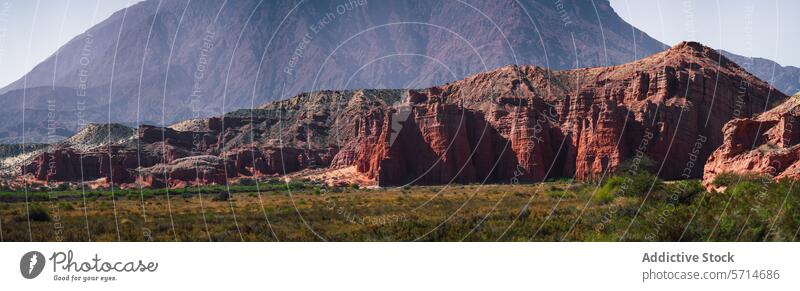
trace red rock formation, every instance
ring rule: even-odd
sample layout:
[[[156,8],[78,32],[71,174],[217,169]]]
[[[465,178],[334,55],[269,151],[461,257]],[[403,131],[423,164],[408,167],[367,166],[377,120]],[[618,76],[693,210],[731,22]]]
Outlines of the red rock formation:
[[[226,165],[221,158],[214,156],[194,156],[171,161],[167,164],[160,164],[141,170],[137,178],[137,182],[144,186],[158,188],[166,186],[172,187],[189,185],[216,184],[226,184],[227,174],[233,175],[237,174],[232,165]]]
[[[633,157],[641,144],[646,156],[663,165],[660,176],[667,179],[699,177],[696,160],[704,161],[722,141],[721,127],[728,119],[762,112],[769,102],[786,98],[782,93],[772,90],[768,84],[754,77],[713,50],[696,43],[682,43],[669,50],[626,65],[555,72],[532,67],[506,67],[442,86],[409,93],[411,115],[399,126],[390,126],[396,111],[387,111],[383,116],[367,115],[359,132],[378,132],[377,138],[362,135],[359,157],[356,163],[358,170],[378,180],[381,185],[403,184],[408,182],[432,184],[455,182],[507,182],[514,179],[539,181],[547,177],[573,176],[584,180],[598,177]],[[390,144],[391,133],[398,137]]]
[[[48,181],[89,181],[103,178],[117,183],[121,183],[135,178],[132,173],[139,166],[154,165],[152,159],[146,157],[140,161],[135,151],[113,146],[109,151],[108,147],[86,152],[78,152],[72,149],[60,149],[50,152],[45,152],[34,158],[34,160],[23,167],[23,173],[31,173],[37,180]]]
[[[441,86],[420,90],[321,91],[267,104],[257,109],[235,111],[220,117],[193,121],[171,128],[144,126],[135,131],[114,129],[120,133],[133,132],[131,137],[121,136],[112,144],[110,157],[107,145],[84,146],[67,143],[56,146],[27,164],[23,169],[41,180],[72,181],[81,179],[79,156],[90,157],[89,170],[84,167],[83,179],[101,178],[128,183],[138,179],[143,184],[177,186],[195,183],[224,183],[228,177],[278,175],[313,168],[341,168],[355,165],[356,170],[383,185],[534,181],[555,177],[574,177],[585,180],[600,177],[641,152],[662,165],[659,175],[667,179],[699,177],[703,162],[723,141],[722,126],[732,118],[747,117],[766,109],[768,103],[786,97],[713,50],[696,43],[681,43],[667,51],[621,66],[554,71],[531,66],[508,66]],[[795,136],[775,129],[773,138],[782,145],[794,142]],[[78,140],[105,141],[85,132]],[[51,161],[55,161],[56,173],[51,175],[44,170]],[[787,127],[778,121],[763,121],[774,127]],[[728,139],[732,151],[739,151],[741,146]],[[750,127],[740,120],[736,128]]]
[[[724,142],[708,159],[704,169],[704,183],[707,187],[711,187],[714,179],[719,174],[727,172],[741,174],[769,175],[778,178],[800,178],[800,124],[800,95],[795,95],[780,105],[754,118],[736,119],[727,123],[723,129],[724,137]]]

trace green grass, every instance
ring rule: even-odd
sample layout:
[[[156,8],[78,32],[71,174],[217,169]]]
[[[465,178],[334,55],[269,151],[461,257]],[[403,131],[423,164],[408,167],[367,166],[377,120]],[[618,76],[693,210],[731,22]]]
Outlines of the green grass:
[[[800,225],[800,193],[791,181],[775,181],[752,177],[728,177],[725,193],[707,192],[697,180],[663,182],[648,174],[623,174],[603,181],[599,187],[567,180],[535,184],[509,185],[482,185],[415,186],[377,189],[293,184],[290,196],[285,183],[260,183],[260,196],[255,190],[255,185],[234,185],[227,199],[217,199],[218,193],[227,193],[224,186],[209,186],[198,188],[172,189],[168,198],[165,189],[147,190],[143,203],[137,190],[115,191],[115,201],[104,191],[94,191],[85,201],[78,190],[67,190],[30,203],[27,211],[25,201],[0,202],[3,238],[8,241],[52,241],[58,238],[68,241],[115,241],[119,238],[124,241],[322,241],[530,241],[793,241]],[[31,214],[31,231],[28,232],[28,210]],[[64,228],[58,232],[56,225]]]
[[[83,190],[78,186],[71,189],[60,186],[56,188],[46,189],[39,189],[40,186],[35,187],[30,187],[26,190],[10,190],[0,191],[0,201],[25,199],[26,194],[29,200],[36,201],[47,200],[57,198],[61,198],[80,197],[84,196],[91,197],[110,197],[113,195],[119,197],[138,197],[143,196],[146,198],[170,194],[171,195],[181,195],[188,194],[193,195],[199,193],[217,193],[221,192],[240,193],[255,192],[259,191],[265,193],[280,191],[302,191],[313,185],[296,182],[285,183],[276,180],[257,184],[257,185],[248,183],[247,185],[240,184],[227,186],[223,185],[210,185],[198,187],[190,187],[175,189],[152,189],[148,188],[136,189],[93,189],[87,188]]]

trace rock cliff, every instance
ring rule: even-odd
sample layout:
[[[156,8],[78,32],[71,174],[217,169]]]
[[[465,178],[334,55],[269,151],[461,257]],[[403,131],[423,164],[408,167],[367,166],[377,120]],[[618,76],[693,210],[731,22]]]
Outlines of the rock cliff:
[[[368,116],[360,131],[371,135],[359,142],[362,147],[357,162],[358,169],[384,185],[412,183],[437,184],[452,182],[507,182],[515,180],[539,181],[548,177],[574,177],[581,180],[594,179],[630,160],[639,152],[660,164],[659,176],[666,179],[696,178],[701,175],[703,162],[723,140],[722,127],[730,118],[745,117],[766,110],[770,102],[782,100],[786,97],[715,51],[697,43],[683,42],[666,51],[638,61],[620,66],[561,71],[550,71],[532,67],[507,67],[491,72],[479,74],[461,81],[425,90],[409,92],[407,113],[404,117],[393,108],[388,114]]]
[[[727,121],[765,111],[771,102],[783,100],[785,96],[715,51],[698,43],[683,42],[668,50],[634,62],[618,66],[555,71],[532,66],[508,66],[443,85],[419,90],[359,90],[306,93],[249,110],[240,110],[218,117],[186,121],[167,128],[144,126],[134,130],[122,130],[117,126],[78,135],[84,137],[69,139],[28,161],[22,168],[23,173],[47,181],[76,181],[102,178],[119,183],[138,181],[143,184],[178,186],[194,183],[221,183],[228,177],[278,175],[308,169],[352,167],[382,185],[540,181],[547,178],[572,177],[583,180],[598,178],[639,154],[657,162],[660,177],[668,179],[700,177],[703,163],[724,140],[722,130]],[[75,140],[93,140],[92,147],[75,144]],[[96,142],[103,139],[85,137],[107,134],[108,142]]]
[[[709,157],[704,170],[704,182],[705,186],[711,186],[717,175],[724,173],[767,175],[778,178],[800,178],[800,93],[788,99],[780,105],[753,118],[741,118],[732,120],[725,125],[723,130],[724,136],[723,144]]]

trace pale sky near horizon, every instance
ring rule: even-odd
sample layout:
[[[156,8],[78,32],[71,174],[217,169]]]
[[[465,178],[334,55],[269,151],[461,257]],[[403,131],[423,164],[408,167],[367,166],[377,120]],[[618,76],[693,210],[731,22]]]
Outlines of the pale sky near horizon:
[[[800,66],[800,37],[800,17],[795,16],[800,10],[800,1],[792,0],[610,0],[613,8],[622,18],[660,41],[670,45],[686,40],[695,40],[716,48],[721,48],[741,55],[762,57],[774,60],[783,65]],[[142,0],[0,0],[0,80],[0,88],[17,80],[71,39],[112,14]]]
[[[800,1],[794,0],[610,0],[612,7],[624,20],[665,44],[672,45],[684,40],[696,40],[708,46],[729,51],[744,56],[768,58],[784,66],[790,65],[800,68],[800,16]]]

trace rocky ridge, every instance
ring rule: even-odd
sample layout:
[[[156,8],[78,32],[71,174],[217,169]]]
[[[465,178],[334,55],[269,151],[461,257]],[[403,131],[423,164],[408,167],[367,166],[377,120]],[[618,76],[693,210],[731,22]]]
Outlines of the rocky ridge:
[[[572,177],[583,180],[596,179],[641,154],[663,165],[658,175],[667,179],[700,177],[703,162],[724,140],[721,128],[732,118],[749,117],[768,108],[770,103],[786,97],[717,52],[698,43],[683,42],[668,50],[634,62],[618,66],[555,71],[533,66],[508,66],[443,85],[419,90],[357,90],[304,93],[290,99],[268,103],[256,109],[234,111],[219,117],[182,122],[167,128],[143,126],[133,130],[132,138],[118,137],[118,141],[81,148],[67,142],[54,146],[20,166],[21,173],[42,181],[83,181],[101,179],[123,185],[167,186],[174,187],[204,183],[221,183],[236,177],[281,175],[306,169],[336,169],[355,166],[357,172],[382,185],[539,181],[547,178]]]

